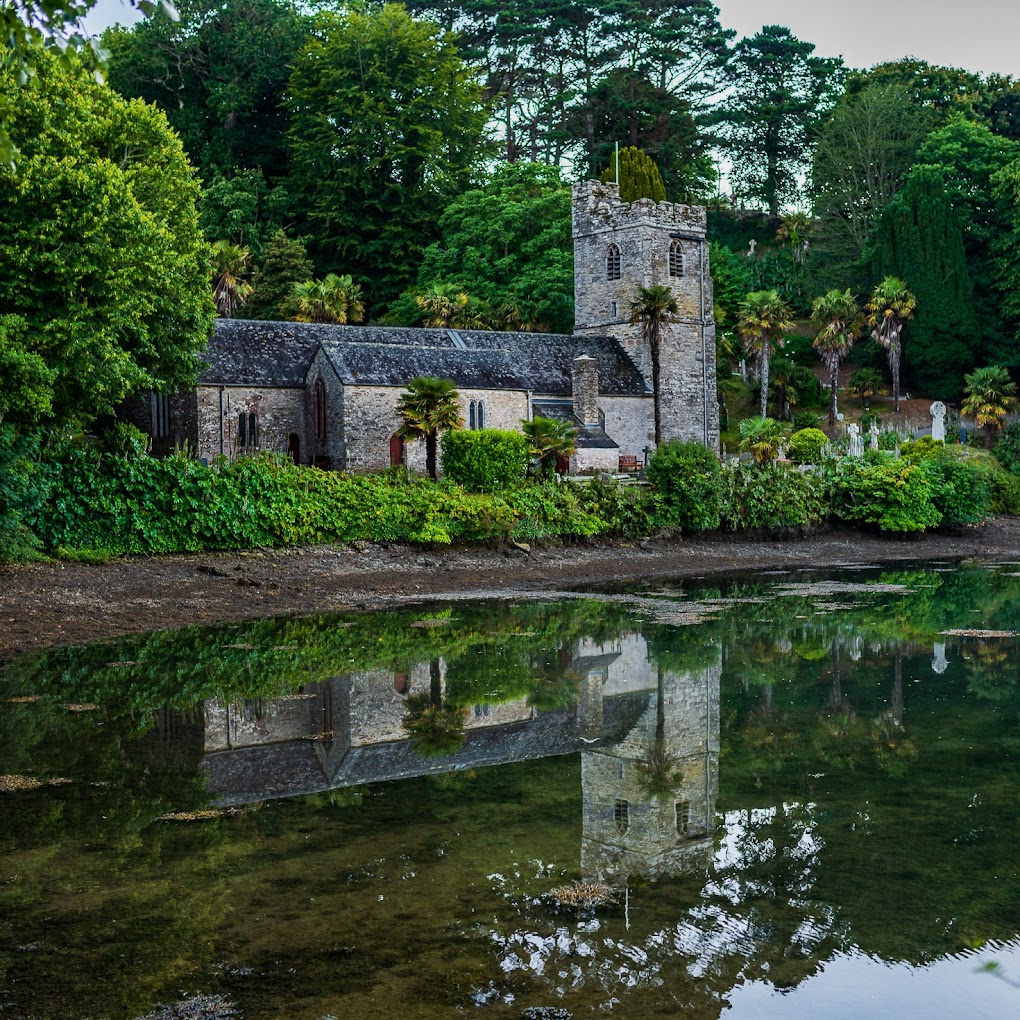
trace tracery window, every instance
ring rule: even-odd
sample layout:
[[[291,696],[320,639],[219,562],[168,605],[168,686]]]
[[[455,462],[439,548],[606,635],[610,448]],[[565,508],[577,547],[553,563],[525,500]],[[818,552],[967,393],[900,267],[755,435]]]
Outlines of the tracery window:
[[[326,438],[326,388],[321,377],[316,380],[313,391],[313,422],[316,439],[322,440]]]
[[[240,412],[238,416],[238,432],[237,437],[239,450],[258,448],[259,438],[259,430],[257,413],[252,412]]]
[[[672,277],[683,277],[685,268],[681,242],[677,240],[673,240],[670,245],[669,252],[669,275]]]
[[[607,268],[607,280],[621,280],[622,264],[620,248],[614,243],[609,245],[606,262]]]
[[[629,827],[629,804],[627,800],[621,799],[616,799],[614,807],[614,821],[617,832],[622,835],[626,833]]]

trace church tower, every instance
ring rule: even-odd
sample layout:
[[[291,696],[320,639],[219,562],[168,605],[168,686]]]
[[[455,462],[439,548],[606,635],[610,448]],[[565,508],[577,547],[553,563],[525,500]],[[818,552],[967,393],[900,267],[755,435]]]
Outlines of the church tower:
[[[705,208],[643,199],[630,203],[621,202],[617,184],[590,181],[574,186],[572,207],[575,268],[575,335],[614,335],[632,357],[652,389],[651,353],[641,336],[641,325],[629,323],[631,302],[637,298],[639,287],[666,285],[675,295],[680,311],[679,320],[665,327],[660,342],[660,409],[663,439],[697,441],[716,451],[719,446],[719,420],[716,387],[713,300],[706,235]]]

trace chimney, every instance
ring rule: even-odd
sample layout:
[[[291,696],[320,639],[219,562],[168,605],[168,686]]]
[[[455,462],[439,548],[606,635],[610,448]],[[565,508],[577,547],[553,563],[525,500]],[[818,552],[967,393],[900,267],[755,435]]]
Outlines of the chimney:
[[[600,424],[599,408],[598,363],[592,356],[582,355],[574,359],[572,366],[572,395],[573,413],[583,424],[596,426]]]

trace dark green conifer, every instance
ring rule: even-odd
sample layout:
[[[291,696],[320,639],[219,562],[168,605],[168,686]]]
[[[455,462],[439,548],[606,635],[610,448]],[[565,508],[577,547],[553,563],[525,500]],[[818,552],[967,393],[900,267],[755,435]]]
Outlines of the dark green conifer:
[[[655,162],[641,149],[629,146],[620,150],[619,155],[620,197],[622,201],[632,202],[642,198],[650,198],[657,202],[665,201],[666,195],[665,188],[661,174]],[[614,159],[613,164],[602,173],[600,179],[605,183],[616,182],[616,167]]]

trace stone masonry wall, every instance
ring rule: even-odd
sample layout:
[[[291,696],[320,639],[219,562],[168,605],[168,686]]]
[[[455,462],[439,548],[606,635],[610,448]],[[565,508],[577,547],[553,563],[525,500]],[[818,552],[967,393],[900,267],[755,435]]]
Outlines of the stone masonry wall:
[[[198,386],[197,391],[197,457],[212,459],[222,453],[232,458],[238,454],[238,416],[242,411],[257,413],[259,426],[259,449],[283,453],[288,452],[288,439],[291,433],[297,433],[302,438],[302,451],[307,433],[305,417],[305,388],[273,388]],[[222,433],[220,411],[221,388],[223,404]]]
[[[633,358],[650,386],[652,377],[650,350],[642,338],[640,326],[629,324],[629,308],[640,287],[665,284],[673,291],[680,309],[680,321],[668,327],[660,343],[660,401],[664,439],[705,440],[710,448],[718,449],[718,412],[715,382],[715,344],[711,280],[708,264],[705,209],[644,199],[630,204],[619,201],[617,185],[591,181],[575,186],[573,196],[573,228],[575,263],[575,334],[613,334]],[[607,280],[607,254],[611,244],[618,245],[621,255],[621,279]],[[670,277],[670,244],[678,241],[683,255],[683,275]]]

